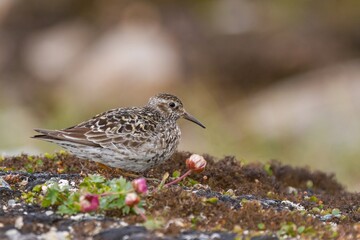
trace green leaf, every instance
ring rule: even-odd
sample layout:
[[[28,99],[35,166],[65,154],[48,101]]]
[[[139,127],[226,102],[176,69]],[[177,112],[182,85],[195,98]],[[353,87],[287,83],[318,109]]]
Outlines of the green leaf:
[[[39,160],[36,160],[36,166],[43,166],[43,161],[41,159],[37,159]]]
[[[312,189],[314,185],[313,182],[314,181],[309,180],[306,182],[306,186],[308,189]]]
[[[316,207],[313,207],[312,210],[313,212],[320,213],[321,209],[320,211],[320,208]]]
[[[249,200],[245,198],[242,198],[241,201],[242,204],[249,202]]]
[[[187,178],[187,183],[191,186],[193,186],[199,183],[199,182],[191,178]]]
[[[264,223],[261,223],[257,224],[258,229],[260,230],[264,230],[265,228],[265,224]]]
[[[212,197],[211,198],[207,198],[206,197],[205,202],[208,203],[214,204],[218,202],[218,198],[216,197]]]
[[[341,212],[339,209],[335,208],[331,210],[333,211],[330,213],[334,216],[340,216]]]
[[[297,231],[300,235],[301,234],[304,232],[305,228],[305,226],[301,226],[299,227],[298,227]]]
[[[56,189],[49,188],[47,191],[46,199],[50,202],[51,205],[54,205],[57,201],[57,199],[59,195],[59,191]]]
[[[121,177],[120,178],[114,179],[111,180],[108,185],[110,188],[109,190],[112,192],[120,192],[124,193],[127,192],[132,189],[132,187],[131,182],[128,182],[125,178]]]
[[[35,186],[34,186],[32,190],[34,192],[40,192],[42,190],[42,186],[44,185],[40,184]]]
[[[35,186],[32,191],[27,194],[23,194],[23,199],[28,202],[41,202],[42,207],[56,206],[58,214],[66,214],[70,215],[75,214],[81,211],[80,195],[91,193],[100,195],[99,201],[100,201],[99,211],[103,211],[113,209],[120,209],[125,214],[132,212],[136,213],[133,208],[125,205],[125,197],[127,193],[134,191],[131,183],[122,177],[108,180],[99,175],[90,175],[85,177],[79,185],[79,189],[76,191],[70,191],[70,186],[66,185],[60,187],[58,183],[54,180],[48,181],[44,184]],[[137,206],[140,210],[145,205],[143,200]],[[45,194],[42,193],[42,186],[46,186],[47,190]]]
[[[278,233],[280,236],[284,235],[288,235],[292,237],[295,237],[297,235],[296,226],[294,223],[290,222],[286,223],[283,223],[281,226],[280,231],[279,229]]]
[[[43,199],[42,203],[41,201],[41,206],[43,207],[47,207],[51,206],[51,201],[48,199]]]
[[[164,185],[166,181],[169,177],[169,173],[167,171],[163,176],[163,177],[157,189],[160,190],[161,190]]]
[[[89,181],[93,183],[101,183],[105,182],[105,178],[103,176],[96,174],[92,175],[89,175],[88,178]],[[85,181],[87,178],[85,178],[84,181],[85,183]]]
[[[122,213],[126,215],[130,213],[131,208],[128,206],[124,206],[122,209]]]
[[[104,209],[120,209],[125,206],[125,198],[123,197],[120,198],[116,196],[111,196],[107,202],[103,206]]]
[[[55,158],[55,155],[49,154],[50,153],[45,153],[44,156],[46,158],[52,160]]]
[[[312,202],[318,202],[319,201],[317,197],[313,195],[314,196],[312,196],[308,199]]]
[[[271,164],[267,163],[264,165],[264,169],[267,174],[267,175],[272,176],[273,174],[273,172],[271,168]]]
[[[144,227],[149,230],[154,230],[162,228],[164,225],[164,220],[162,219],[147,219],[143,224]]]
[[[173,172],[172,175],[173,178],[177,178],[180,177],[180,173],[181,175],[180,171],[177,170]]]
[[[24,165],[26,172],[31,173],[35,172],[34,171],[32,164],[25,164],[25,167]]]
[[[91,193],[100,194],[109,190],[109,186],[108,188],[105,183],[106,181],[106,180],[103,176],[95,174],[94,175],[90,175],[87,177],[85,177],[83,181],[79,186],[81,189]]]
[[[72,215],[77,213],[78,212],[77,210],[73,208],[69,208],[68,206],[64,205],[60,205],[58,208],[57,213],[64,215]]]

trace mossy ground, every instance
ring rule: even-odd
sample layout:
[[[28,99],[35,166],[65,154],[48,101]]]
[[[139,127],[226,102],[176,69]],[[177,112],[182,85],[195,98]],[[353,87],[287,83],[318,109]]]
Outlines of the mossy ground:
[[[178,152],[168,161],[145,173],[146,178],[157,180],[149,181],[150,194],[146,198],[146,215],[151,219],[155,219],[160,224],[152,230],[158,233],[169,235],[175,235],[185,230],[234,232],[241,236],[269,235],[274,234],[278,236],[300,236],[304,238],[343,238],[354,239],[360,236],[360,194],[347,192],[335,179],[333,175],[318,171],[312,172],[306,168],[295,168],[276,162],[271,162],[267,164],[253,163],[244,165],[233,157],[217,159],[204,154],[208,164],[204,172],[190,176],[194,181],[185,181],[181,184],[154,192],[165,172],[172,174],[175,170],[185,173],[185,159],[191,155],[186,152]],[[0,172],[4,180],[8,182],[14,191],[0,191],[0,204],[6,206],[11,198],[23,204],[19,197],[23,191],[31,191],[31,186],[22,184],[24,180],[19,171],[35,173],[62,174],[69,176],[77,183],[85,175],[98,173],[110,178],[119,177],[120,171],[102,168],[92,161],[80,160],[66,153],[59,153],[54,155],[32,156],[24,155],[13,157],[3,158],[0,162]],[[111,211],[105,213],[105,219],[99,220],[72,222],[68,218],[55,215],[52,221],[43,222],[40,229],[38,224],[42,218],[34,218],[21,229],[21,233],[34,232],[38,234],[48,231],[52,226],[64,230],[71,225],[73,236],[82,237],[93,236],[97,231],[110,229],[118,218],[130,224],[135,224],[144,222],[140,216],[133,215],[123,216],[121,212]],[[231,202],[224,200],[213,200],[195,193],[199,189],[220,193],[234,200],[239,196],[252,196],[252,200],[238,200],[242,207],[235,207]],[[304,210],[287,209],[268,207],[264,207],[261,203],[262,199],[281,200],[288,200],[304,207]],[[0,214],[0,232],[14,226],[16,220],[22,213],[1,209]],[[42,208],[36,205],[23,207],[31,212],[44,212]],[[200,184],[194,185],[195,180]],[[31,177],[26,181],[31,182]]]

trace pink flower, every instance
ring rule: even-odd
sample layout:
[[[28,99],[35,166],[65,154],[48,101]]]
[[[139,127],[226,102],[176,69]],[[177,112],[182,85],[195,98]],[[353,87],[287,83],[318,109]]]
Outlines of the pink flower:
[[[139,196],[135,193],[128,193],[125,198],[125,203],[127,206],[132,207],[134,206],[140,202],[140,200]]]
[[[132,185],[135,191],[140,194],[146,193],[148,189],[147,190],[147,186],[146,179],[144,178],[140,178],[136,179],[132,181]]]
[[[89,212],[97,210],[99,206],[99,196],[95,194],[87,194],[84,196],[85,195],[80,196],[80,208],[81,212]]]
[[[207,164],[206,160],[200,155],[196,154],[192,154],[187,160],[186,158],[186,165],[189,170],[191,170],[196,173],[201,173],[205,168]]]

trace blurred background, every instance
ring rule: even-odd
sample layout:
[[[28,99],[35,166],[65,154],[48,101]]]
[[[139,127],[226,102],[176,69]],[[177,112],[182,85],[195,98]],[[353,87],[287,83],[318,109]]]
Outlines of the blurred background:
[[[180,121],[183,134],[180,149],[217,156],[232,155],[245,162],[277,160],[296,166],[304,166],[336,174],[338,180],[353,191],[360,191],[360,1],[304,1],[204,0],[200,1],[180,0],[169,1],[73,0],[48,1],[42,0],[1,0],[0,5],[0,155],[49,152],[61,149],[54,145],[30,139],[34,128],[58,129],[73,125],[107,109],[123,106],[140,106],[145,104],[150,96],[160,92],[173,93],[181,98],[187,110],[207,126],[206,130],[184,120]]]

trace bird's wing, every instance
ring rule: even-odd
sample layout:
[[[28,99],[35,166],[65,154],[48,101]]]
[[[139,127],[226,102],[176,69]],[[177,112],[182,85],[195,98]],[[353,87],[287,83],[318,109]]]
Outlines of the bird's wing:
[[[128,109],[121,109],[93,118],[90,124],[90,130],[84,134],[87,140],[100,145],[103,147],[112,148],[133,148],[143,144],[156,135],[156,122],[152,114],[141,109],[135,108],[130,108]],[[89,123],[84,125],[89,126]]]
[[[61,130],[45,130],[37,129],[35,130],[43,134],[34,137],[50,141],[52,140],[73,142],[85,145],[102,147],[117,150],[124,148],[133,148],[148,142],[148,140],[156,135],[156,121],[153,113],[144,110],[139,108],[128,108],[124,109],[114,109],[98,115],[89,120],[69,128]]]
[[[101,146],[84,138],[84,134],[89,130],[85,128],[71,128],[73,129],[59,130],[35,129],[34,128],[35,131],[41,133],[32,137],[34,138],[56,143],[67,142],[71,142],[83,145],[94,146],[94,147]]]

